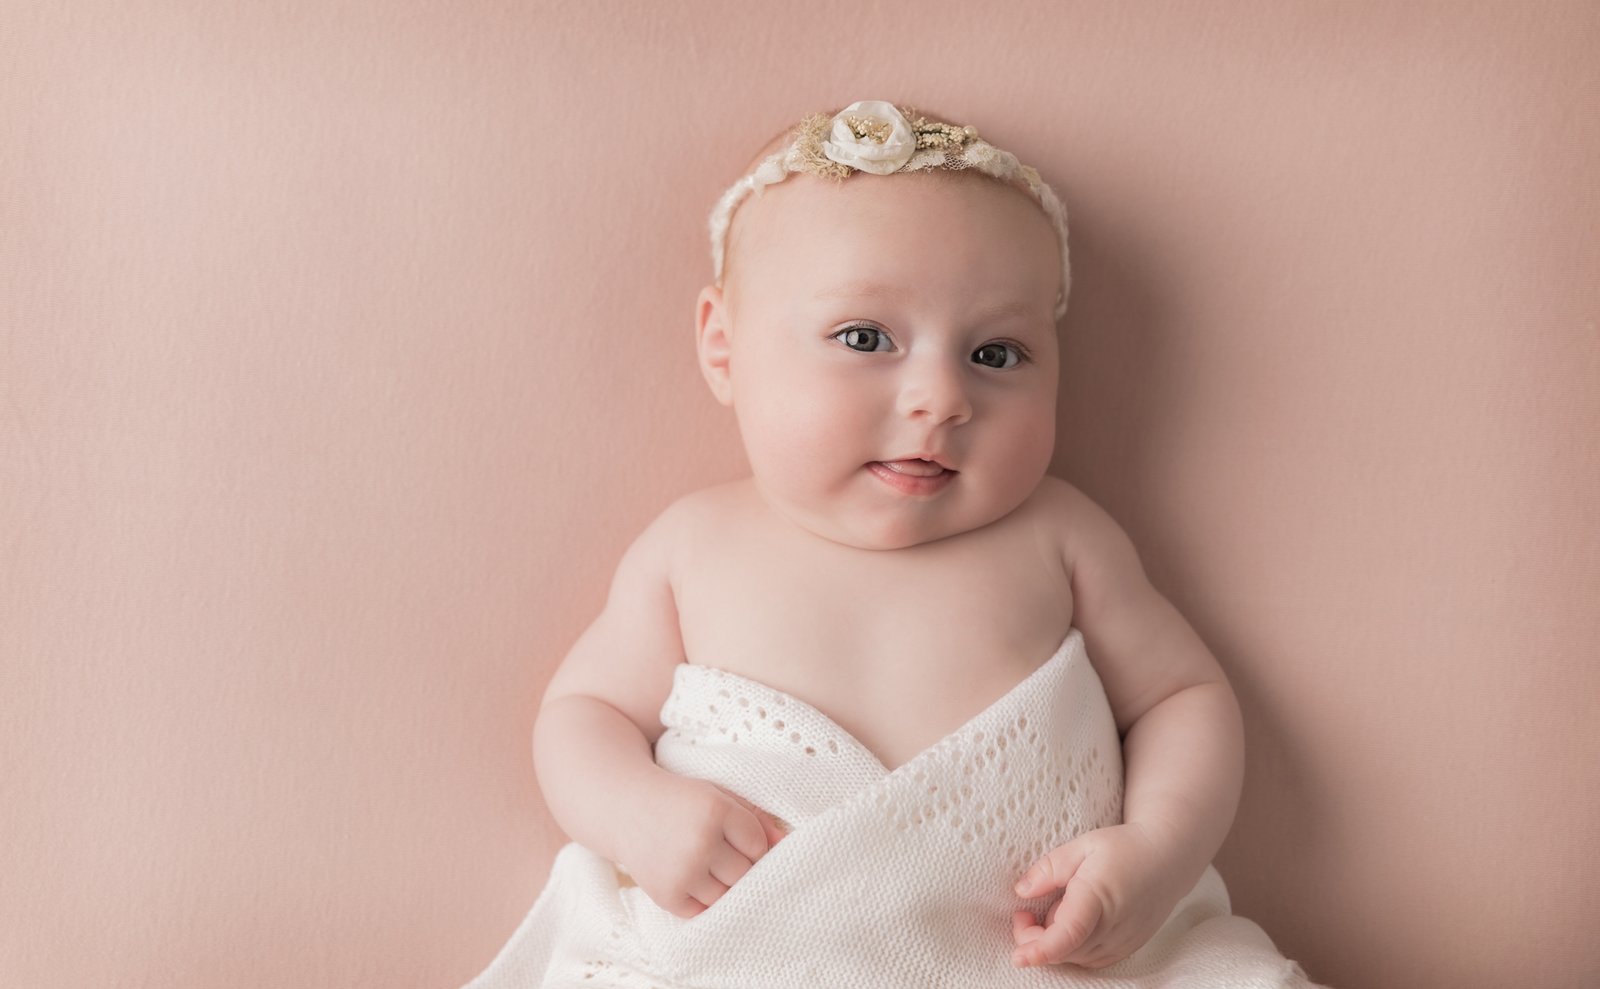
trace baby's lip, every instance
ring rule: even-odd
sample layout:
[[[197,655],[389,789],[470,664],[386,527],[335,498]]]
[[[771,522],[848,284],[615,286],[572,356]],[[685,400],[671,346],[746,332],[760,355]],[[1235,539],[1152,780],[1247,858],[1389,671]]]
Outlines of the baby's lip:
[[[957,473],[942,454],[928,452],[921,452],[878,462],[899,473],[921,476],[932,476],[945,471]]]

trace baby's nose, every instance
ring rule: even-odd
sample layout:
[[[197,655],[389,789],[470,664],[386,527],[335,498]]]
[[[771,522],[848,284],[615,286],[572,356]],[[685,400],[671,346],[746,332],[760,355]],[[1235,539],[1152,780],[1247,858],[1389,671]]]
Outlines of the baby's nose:
[[[930,360],[908,369],[900,390],[898,404],[900,413],[906,417],[941,424],[948,422],[959,424],[968,420],[972,413],[964,368],[952,366],[951,362]]]

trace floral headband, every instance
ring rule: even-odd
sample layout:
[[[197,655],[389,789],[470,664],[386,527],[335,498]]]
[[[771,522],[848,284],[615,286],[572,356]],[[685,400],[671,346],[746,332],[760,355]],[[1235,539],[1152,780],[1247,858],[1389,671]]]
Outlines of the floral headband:
[[[735,182],[717,201],[709,220],[713,266],[717,285],[721,285],[727,232],[735,209],[750,192],[783,181],[790,174],[804,172],[841,181],[857,171],[880,175],[931,168],[954,170],[972,168],[1005,181],[1028,193],[1048,216],[1058,238],[1062,262],[1062,289],[1054,309],[1057,320],[1064,314],[1070,282],[1065,211],[1059,199],[1034,168],[1021,164],[1015,156],[980,139],[974,127],[930,121],[910,108],[903,109],[884,101],[857,101],[832,117],[819,113],[803,118],[791,143],[764,159],[752,172]]]

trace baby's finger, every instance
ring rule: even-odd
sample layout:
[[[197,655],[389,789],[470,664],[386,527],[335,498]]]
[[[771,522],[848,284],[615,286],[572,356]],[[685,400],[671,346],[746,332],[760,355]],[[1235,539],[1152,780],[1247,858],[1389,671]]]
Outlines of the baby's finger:
[[[741,813],[730,811],[724,822],[724,838],[730,846],[749,861],[754,862],[764,854],[770,844],[765,834],[766,830],[759,818],[744,801],[738,801],[747,812]]]
[[[1104,908],[1101,900],[1086,883],[1080,881],[1069,884],[1054,917],[1041,939],[1046,956],[1052,962],[1064,961],[1072,954],[1088,945],[1103,916]]]
[[[762,808],[734,794],[729,795],[753,815],[761,825],[767,849],[775,844],[787,834],[787,828],[778,818]]]
[[[708,908],[713,904],[727,891],[728,887],[714,877],[708,874],[690,887],[688,892],[691,897]]]
[[[1028,897],[1042,896],[1066,886],[1086,858],[1086,845],[1076,840],[1055,848],[1039,859],[1033,865],[1015,885],[1017,895]]]
[[[1033,940],[1042,935],[1044,928],[1038,924],[1037,918],[1031,912],[1024,910],[1016,910],[1013,915],[1013,935],[1014,943],[1020,946]]]
[[[768,843],[768,847],[775,845],[788,834],[788,830],[782,821],[764,810],[757,809],[757,816],[762,822]]]
[[[1069,884],[1053,922],[1038,937],[1019,947],[1014,954],[1014,962],[1023,965],[1035,965],[1065,961],[1090,939],[1103,914],[1103,906],[1100,900],[1084,882]]]
[[[719,881],[730,888],[747,873],[752,866],[752,861],[730,846],[725,846],[714,855],[710,865],[710,873]]]

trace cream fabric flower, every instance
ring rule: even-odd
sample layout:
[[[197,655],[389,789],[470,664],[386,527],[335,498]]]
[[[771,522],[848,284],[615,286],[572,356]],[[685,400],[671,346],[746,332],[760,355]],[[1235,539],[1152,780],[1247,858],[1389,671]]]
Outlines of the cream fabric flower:
[[[859,101],[847,107],[833,118],[829,137],[820,144],[824,155],[831,160],[859,170],[881,175],[892,173],[905,164],[916,150],[917,138],[906,118],[893,104],[885,101]]]

